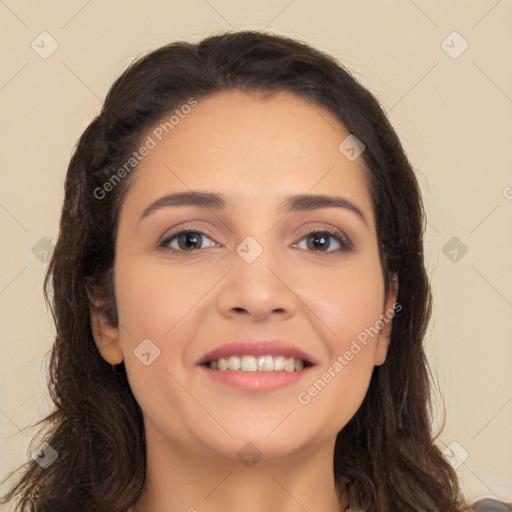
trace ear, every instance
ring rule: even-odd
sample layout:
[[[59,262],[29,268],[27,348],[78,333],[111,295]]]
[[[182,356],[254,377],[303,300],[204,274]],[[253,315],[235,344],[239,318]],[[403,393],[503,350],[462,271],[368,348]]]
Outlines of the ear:
[[[111,308],[107,306],[104,302],[99,301],[95,301],[91,303],[90,311],[91,317],[91,329],[94,341],[101,355],[106,361],[112,365],[120,364],[123,360],[123,353],[119,341],[119,331],[112,319]]]
[[[399,284],[397,275],[395,273],[390,280],[388,293],[384,305],[384,310],[381,316],[382,322],[382,327],[378,336],[377,345],[374,357],[374,366],[380,366],[385,362],[390,341],[392,326],[392,320],[396,311],[398,311],[403,307],[399,304],[395,306],[396,300],[398,293],[398,288]]]

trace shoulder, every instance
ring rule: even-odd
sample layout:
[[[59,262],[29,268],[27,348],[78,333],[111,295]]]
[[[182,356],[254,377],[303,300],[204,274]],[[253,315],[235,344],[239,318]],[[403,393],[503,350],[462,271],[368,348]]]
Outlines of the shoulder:
[[[506,502],[502,501],[492,498],[481,498],[471,504],[469,508],[463,512],[473,512],[512,512],[512,502]]]
[[[494,498],[483,497],[470,504],[459,512],[512,512],[512,502],[501,501]],[[364,510],[362,503],[361,491],[357,482],[353,480],[348,480],[345,485],[347,491],[349,506],[345,512],[363,512]]]

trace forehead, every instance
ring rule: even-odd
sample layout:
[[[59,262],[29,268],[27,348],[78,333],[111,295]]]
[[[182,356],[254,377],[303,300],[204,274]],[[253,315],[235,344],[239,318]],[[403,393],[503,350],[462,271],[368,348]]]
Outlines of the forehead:
[[[167,193],[192,189],[218,192],[232,199],[234,205],[253,204],[255,198],[262,207],[274,208],[287,195],[310,193],[340,195],[357,203],[361,208],[370,213],[372,208],[365,180],[365,172],[362,157],[350,162],[338,147],[350,134],[334,114],[312,102],[301,98],[289,92],[281,92],[268,96],[234,90],[215,94],[197,102],[196,106],[185,109],[169,123],[172,113],[166,116],[146,133],[144,140],[149,136],[154,142],[154,146],[139,164],[124,203],[132,208],[141,210],[145,204]]]

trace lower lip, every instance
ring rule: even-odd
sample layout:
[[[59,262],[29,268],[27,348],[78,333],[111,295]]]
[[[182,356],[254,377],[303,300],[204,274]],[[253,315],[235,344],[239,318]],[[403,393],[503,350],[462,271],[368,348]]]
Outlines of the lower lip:
[[[283,371],[255,372],[247,372],[228,370],[224,371],[211,369],[201,365],[199,365],[200,370],[206,374],[209,378],[244,391],[259,392],[271,391],[283,388],[296,382],[304,376],[311,367],[308,367],[298,371],[290,372]]]

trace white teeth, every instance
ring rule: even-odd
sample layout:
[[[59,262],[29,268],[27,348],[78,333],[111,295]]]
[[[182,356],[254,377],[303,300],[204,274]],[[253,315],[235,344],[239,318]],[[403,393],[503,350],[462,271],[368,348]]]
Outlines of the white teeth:
[[[274,370],[280,370],[280,371],[284,370],[285,362],[286,358],[283,356],[276,356],[274,359]]]
[[[243,371],[252,372],[257,371],[258,367],[256,358],[253,356],[247,355],[245,355],[241,357],[241,363],[240,370]]]
[[[239,370],[241,365],[240,357],[236,356],[230,356],[229,358],[229,362],[228,364],[229,370]]]
[[[229,363],[227,359],[225,358],[219,358],[217,361],[217,366],[218,370],[227,370],[229,366]]]
[[[234,371],[254,372],[283,371],[290,372],[299,371],[304,368],[304,361],[292,357],[288,358],[284,356],[276,356],[266,355],[257,357],[249,355],[238,356],[234,355],[227,358],[220,358],[217,360],[211,361],[206,365],[212,369],[217,369],[221,371],[231,370]]]
[[[285,371],[289,372],[293,372],[295,369],[295,362],[294,358],[287,358],[285,362],[284,369]]]
[[[274,365],[273,361],[272,356],[260,356],[258,359],[258,370],[259,372],[268,371],[273,371],[274,369]]]

